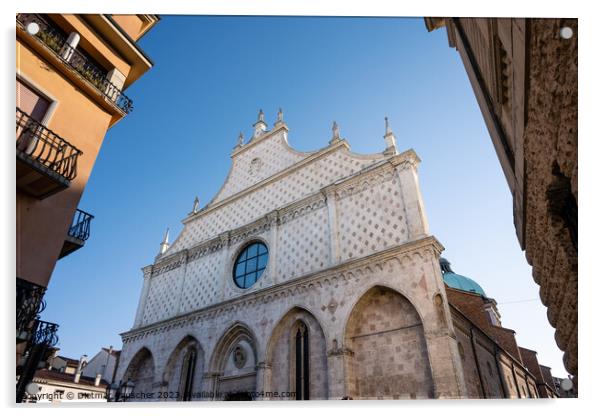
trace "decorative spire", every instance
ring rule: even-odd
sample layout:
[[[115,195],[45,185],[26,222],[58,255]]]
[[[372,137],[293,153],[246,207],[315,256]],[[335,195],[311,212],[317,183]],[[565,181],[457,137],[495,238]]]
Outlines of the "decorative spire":
[[[279,108],[277,115],[277,119],[275,123],[274,124],[276,127],[284,124],[283,116],[283,112],[281,108]]]
[[[244,143],[244,137],[242,132],[239,132],[238,140],[237,143],[237,147],[242,147]]]
[[[169,247],[169,228],[167,228],[162,242],[160,245],[160,250],[159,255],[161,255],[165,253]]]
[[[193,204],[193,208],[191,214],[196,214],[198,211],[199,204],[199,200],[198,196],[196,196]]]
[[[385,140],[386,146],[384,153],[386,155],[393,155],[397,154],[396,142],[396,138],[390,126],[389,122],[388,117],[385,117],[385,135],[383,136]]]
[[[386,128],[385,136],[388,135],[393,134],[391,129],[389,123],[388,117],[385,116],[385,130]]]
[[[340,130],[338,125],[335,120],[334,122],[333,120],[332,131],[332,137],[330,141],[330,144],[332,144],[340,140],[341,140],[340,134]]]
[[[256,138],[262,135],[267,129],[267,125],[264,120],[264,114],[262,110],[260,108],[258,116],[258,120],[253,124],[254,130],[255,128],[253,138]]]

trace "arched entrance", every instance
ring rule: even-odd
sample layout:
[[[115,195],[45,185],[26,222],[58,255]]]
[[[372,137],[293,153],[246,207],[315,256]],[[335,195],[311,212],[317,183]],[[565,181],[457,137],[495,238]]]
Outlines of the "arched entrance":
[[[132,359],[124,375],[123,381],[125,382],[129,380],[133,381],[134,387],[131,397],[126,401],[151,401],[156,400],[156,395],[153,389],[153,385],[155,373],[155,366],[152,354],[147,348],[144,347],[138,351]]]
[[[187,336],[180,341],[171,354],[164,371],[163,378],[165,391],[164,400],[170,400],[185,401],[196,400],[202,395],[195,393],[200,393],[204,367],[204,353],[198,341],[193,336]]]
[[[328,398],[328,383],[326,343],[325,337],[321,326],[315,317],[305,309],[296,307],[286,313],[272,332],[267,353],[267,359],[271,369],[271,390],[277,390],[283,392],[294,392],[293,396],[284,398],[302,400]]]
[[[256,391],[257,357],[255,338],[247,326],[241,323],[236,323],[222,337],[214,350],[210,366],[216,374],[216,400],[252,400],[252,395]]]
[[[353,351],[348,379],[349,395],[354,398],[365,399],[431,398],[434,394],[433,383],[422,321],[413,305],[403,296],[397,292],[388,288],[377,286],[367,291],[354,306],[346,326],[345,339],[346,346]]]

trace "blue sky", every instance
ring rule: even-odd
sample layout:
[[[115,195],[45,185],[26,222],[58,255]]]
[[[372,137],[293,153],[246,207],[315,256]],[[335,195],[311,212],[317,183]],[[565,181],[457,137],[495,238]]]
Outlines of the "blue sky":
[[[68,356],[93,355],[103,346],[122,347],[118,333],[131,329],[142,283],[141,267],[152,263],[166,226],[171,228],[172,242],[181,229],[181,221],[190,210],[197,194],[203,206],[215,195],[229,171],[231,151],[241,130],[248,139],[259,108],[263,109],[271,126],[280,106],[290,130],[289,143],[298,150],[314,150],[325,146],[330,138],[332,120],[336,120],[354,152],[372,153],[384,150],[384,115],[388,115],[401,151],[412,147],[422,159],[419,175],[431,231],[446,248],[443,255],[451,261],[454,271],[477,280],[489,296],[497,299],[504,326],[517,330],[518,345],[539,351],[539,362],[552,367],[554,375],[565,376],[561,358],[529,267],[515,235],[510,193],[458,53],[448,46],[445,30],[428,33],[421,18],[341,18],[162,16],[162,21],[139,42],[156,65],[126,92],[134,101],[135,110],[108,132],[79,207],[95,215],[91,236],[84,248],[58,262],[46,296],[48,306],[42,318],[59,323],[60,353]]]

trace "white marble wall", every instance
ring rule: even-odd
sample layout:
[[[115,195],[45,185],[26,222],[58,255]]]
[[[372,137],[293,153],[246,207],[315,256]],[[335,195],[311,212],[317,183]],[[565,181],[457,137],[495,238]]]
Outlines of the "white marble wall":
[[[124,345],[117,378],[122,377],[135,353],[144,347],[152,352],[155,365],[155,384],[157,389],[171,389],[161,378],[177,343],[187,336],[197,340],[203,352],[204,385],[195,387],[205,391],[217,391],[224,372],[215,357],[226,353],[229,342],[236,342],[230,331],[243,331],[256,356],[255,389],[273,390],[272,380],[282,379],[281,366],[273,367],[267,350],[279,322],[293,310],[302,310],[311,315],[320,327],[326,344],[327,390],[323,397],[340,398],[351,392],[348,368],[352,356],[345,345],[346,325],[353,307],[363,294],[375,286],[389,287],[409,301],[422,321],[432,376],[434,397],[456,397],[466,394],[456,343],[453,339],[447,300],[437,307],[433,299],[438,294],[446,299],[438,261],[442,247],[429,233],[417,176],[418,157],[412,150],[399,154],[363,156],[351,153],[345,141],[333,141],[329,147],[300,159],[283,157],[292,151],[285,142],[284,129],[272,136],[266,135],[265,144],[275,151],[252,178],[242,171],[261,153],[261,137],[251,142],[248,156],[244,156],[244,148],[235,151],[233,169],[218,196],[207,208],[186,219],[184,230],[166,254],[158,258],[154,265],[144,268],[144,282],[134,328],[123,335]],[[248,290],[237,288],[232,280],[232,267],[237,255],[246,243],[255,240],[263,241],[270,249],[268,266],[259,281]],[[270,177],[261,177],[263,166]],[[275,163],[280,154],[283,164]]]
[[[152,271],[141,299],[141,319],[136,320],[135,327],[142,326],[190,312],[258,290],[324,269],[349,260],[364,257],[426,235],[427,231],[419,218],[406,214],[413,208],[404,201],[421,199],[404,189],[405,171],[415,171],[417,161],[414,153],[410,151],[339,180],[337,184],[324,187],[253,222],[234,229],[223,229],[206,242],[176,252],[162,257],[151,267]],[[232,280],[232,267],[240,250],[251,240],[262,240],[268,247],[270,260],[267,268],[257,283],[249,289],[244,290],[237,287]],[[188,223],[182,234],[204,218],[200,217]],[[215,212],[227,211],[229,203]],[[411,181],[416,177],[409,175]]]
[[[203,365],[209,381],[212,373],[219,373],[220,369],[211,366],[219,341],[223,339],[235,323],[243,325],[253,334],[258,365],[267,364],[269,369],[257,372],[257,388],[273,389],[265,372],[279,371],[270,367],[266,351],[274,330],[280,320],[292,309],[301,308],[309,312],[321,325],[328,347],[328,398],[343,397],[350,389],[344,370],[346,357],[344,343],[346,326],[353,307],[370,288],[377,286],[390,288],[405,297],[414,307],[422,320],[432,374],[435,397],[456,397],[464,394],[463,376],[447,306],[444,311],[445,320],[440,320],[433,294],[445,294],[438,264],[440,247],[435,240],[429,237],[384,251],[368,259],[355,260],[304,279],[294,280],[279,286],[252,293],[235,300],[210,307],[192,314],[122,334],[124,342],[117,378],[122,377],[135,353],[145,346],[152,353],[155,366],[155,385],[160,386],[167,361],[178,343],[188,335],[198,340],[204,353],[205,361]],[[210,389],[207,384],[197,388],[203,390]]]

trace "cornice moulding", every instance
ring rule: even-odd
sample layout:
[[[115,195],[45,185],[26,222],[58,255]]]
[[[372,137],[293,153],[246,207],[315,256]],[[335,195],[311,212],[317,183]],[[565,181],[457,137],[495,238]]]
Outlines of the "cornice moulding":
[[[145,336],[158,331],[162,331],[174,327],[183,327],[201,319],[228,312],[246,303],[267,302],[283,293],[290,295],[300,290],[308,289],[321,282],[338,276],[344,279],[349,279],[348,273],[354,270],[358,270],[394,259],[406,253],[418,250],[431,251],[438,256],[444,249],[440,242],[432,235],[418,240],[410,241],[359,259],[353,259],[318,272],[311,273],[297,277],[291,280],[249,293],[178,316],[173,317],[138,328],[133,329],[120,334],[124,343],[129,342],[138,336]]]

